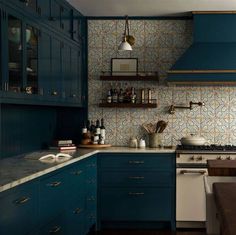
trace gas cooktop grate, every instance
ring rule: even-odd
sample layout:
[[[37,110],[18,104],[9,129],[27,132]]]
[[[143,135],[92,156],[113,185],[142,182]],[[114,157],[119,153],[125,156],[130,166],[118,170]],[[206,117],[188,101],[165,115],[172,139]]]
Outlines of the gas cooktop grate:
[[[185,150],[196,151],[194,150],[201,151],[223,151],[221,152],[230,151],[236,151],[236,146],[234,145],[202,145],[198,146],[190,145],[178,145],[177,148],[177,150]]]

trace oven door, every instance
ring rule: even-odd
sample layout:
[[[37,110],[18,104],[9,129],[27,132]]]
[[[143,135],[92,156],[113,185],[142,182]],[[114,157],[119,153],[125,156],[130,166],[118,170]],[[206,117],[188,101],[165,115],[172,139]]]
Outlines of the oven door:
[[[207,168],[177,168],[176,171],[176,221],[191,222],[189,221],[196,222],[205,222],[206,218],[206,213],[205,192],[204,185],[203,176],[207,174]]]

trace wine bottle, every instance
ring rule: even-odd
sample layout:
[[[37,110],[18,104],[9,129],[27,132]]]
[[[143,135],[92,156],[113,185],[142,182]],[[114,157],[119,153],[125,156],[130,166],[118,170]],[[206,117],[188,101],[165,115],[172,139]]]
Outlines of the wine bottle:
[[[141,103],[145,103],[145,92],[143,88],[141,91]]]
[[[93,121],[91,121],[90,131],[93,135],[95,132],[95,130],[96,128]]]
[[[105,144],[105,140],[106,130],[104,124],[104,120],[102,117],[101,121],[100,134],[100,144]]]
[[[90,125],[90,121],[88,120],[87,119],[86,128],[87,126],[87,131],[90,131],[91,127]]]
[[[151,89],[148,89],[148,103],[152,103],[152,93]]]
[[[118,99],[119,103],[123,103],[124,101],[124,97],[123,90],[124,89],[120,88],[120,93],[119,91]]]
[[[107,96],[107,103],[112,103],[112,99],[111,90],[109,90]]]
[[[95,133],[98,135],[102,134],[100,132],[100,122],[98,119],[96,122],[96,126]]]

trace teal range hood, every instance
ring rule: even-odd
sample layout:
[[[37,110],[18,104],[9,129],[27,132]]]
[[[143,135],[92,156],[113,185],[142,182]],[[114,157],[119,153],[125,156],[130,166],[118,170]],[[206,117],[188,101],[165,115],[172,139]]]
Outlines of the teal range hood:
[[[181,57],[177,61],[168,72],[167,82],[175,84],[187,84],[212,85],[223,84],[236,85],[236,11],[216,12],[193,12],[194,30],[193,39],[193,43]]]

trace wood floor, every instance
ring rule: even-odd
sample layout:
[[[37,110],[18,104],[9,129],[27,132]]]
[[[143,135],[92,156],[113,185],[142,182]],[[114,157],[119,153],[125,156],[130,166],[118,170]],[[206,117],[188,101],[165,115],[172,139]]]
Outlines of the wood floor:
[[[159,231],[155,230],[105,230],[107,231],[103,231],[96,233],[99,235],[206,235],[206,234],[205,230],[177,230],[176,232],[172,232],[168,230]]]

